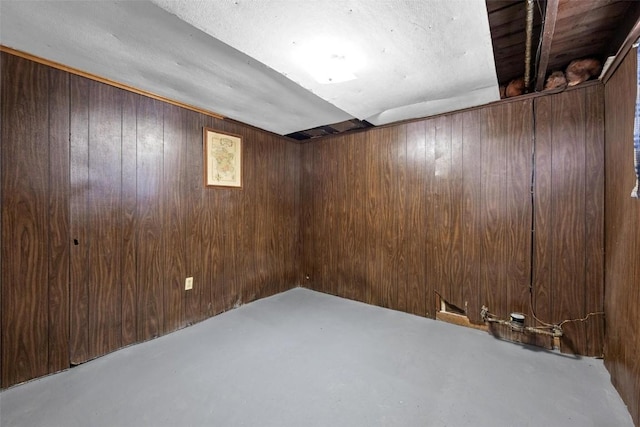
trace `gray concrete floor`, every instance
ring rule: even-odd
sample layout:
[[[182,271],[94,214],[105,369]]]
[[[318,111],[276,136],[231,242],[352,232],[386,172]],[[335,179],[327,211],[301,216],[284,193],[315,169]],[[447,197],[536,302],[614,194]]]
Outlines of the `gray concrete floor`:
[[[116,352],[66,371],[0,392],[0,425],[5,426],[280,426],[456,426],[562,426],[633,426],[629,413],[611,384],[601,359],[577,358],[494,339],[489,334],[330,296],[299,288],[244,306],[175,333]]]

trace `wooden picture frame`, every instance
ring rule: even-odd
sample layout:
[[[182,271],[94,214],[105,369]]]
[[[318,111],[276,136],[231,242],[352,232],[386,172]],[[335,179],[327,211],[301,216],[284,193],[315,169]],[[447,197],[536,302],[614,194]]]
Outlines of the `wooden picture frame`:
[[[242,188],[242,168],[243,164],[242,157],[242,136],[225,132],[206,127],[203,127],[203,149],[204,171],[204,183],[205,187],[221,187]]]

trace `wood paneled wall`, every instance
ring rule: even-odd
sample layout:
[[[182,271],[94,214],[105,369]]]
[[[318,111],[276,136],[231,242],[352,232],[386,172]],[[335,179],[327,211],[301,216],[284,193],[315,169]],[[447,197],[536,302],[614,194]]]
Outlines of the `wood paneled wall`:
[[[283,291],[298,284],[300,146],[278,136],[227,121],[223,121],[2,53],[0,184],[2,207],[0,321],[1,387],[8,386],[80,363],[124,346],[156,337],[253,300]],[[244,144],[244,189],[204,189],[202,166],[202,129],[204,125],[242,135]],[[194,290],[184,292],[184,279],[194,276]]]
[[[69,291],[69,177],[69,75],[24,61],[13,61],[2,53],[1,64],[1,139],[0,143],[1,193],[1,308],[1,385],[5,386],[68,367]]]
[[[435,317],[436,293],[465,311],[473,322],[480,323],[480,307],[486,304],[493,313],[506,318],[511,311],[526,312],[533,325],[530,299],[540,320],[554,323],[602,310],[603,276],[603,130],[602,86],[594,85],[560,94],[511,102],[345,136],[332,137],[303,145],[302,158],[302,268],[308,288],[424,316]],[[588,322],[567,323],[562,351],[591,355],[602,355],[603,316],[590,318]]]
[[[537,98],[535,102],[536,114],[534,211],[535,209],[535,241],[533,285],[536,313],[540,319],[554,323],[567,319],[581,319],[594,312],[586,321],[569,322],[563,325],[562,351],[592,356],[601,356],[603,352],[604,328],[603,302],[604,294],[604,117],[603,86],[596,85],[551,96]]]
[[[640,222],[640,201],[630,197],[635,181],[633,154],[633,136],[636,87],[636,50],[632,49],[605,87],[606,129],[606,169],[605,274],[605,301],[606,323],[605,364],[611,375],[612,381],[627,405],[636,425],[640,425]]]
[[[489,304],[495,312],[507,310],[509,295],[517,285],[528,287],[529,272],[531,205],[530,200],[532,103],[528,101],[461,113],[314,142],[303,146],[303,188],[307,220],[303,220],[304,271],[309,277],[309,285],[314,289],[424,316],[434,317],[436,309],[436,292],[452,303],[468,310],[469,316],[479,322],[481,304]],[[508,212],[505,202],[508,193],[517,207]],[[514,234],[507,231],[512,221],[521,223]],[[501,120],[504,113],[511,121]],[[487,286],[496,280],[498,286]]]
[[[196,113],[2,53],[2,98],[0,167],[2,208],[0,320],[2,329],[0,371],[4,387],[79,363],[129,344],[153,338],[244,303],[300,284],[320,291],[428,317],[436,315],[436,293],[466,311],[471,320],[479,323],[482,304],[501,317],[518,310],[531,316],[531,298],[538,317],[553,323],[603,309],[603,89],[598,84],[534,99],[517,100],[448,115],[300,144],[256,129]],[[244,136],[244,189],[204,189],[202,184],[202,126],[214,127]],[[602,354],[603,317],[593,315],[588,321],[566,324],[562,350],[589,355]],[[194,276],[194,290],[183,291],[186,276]]]

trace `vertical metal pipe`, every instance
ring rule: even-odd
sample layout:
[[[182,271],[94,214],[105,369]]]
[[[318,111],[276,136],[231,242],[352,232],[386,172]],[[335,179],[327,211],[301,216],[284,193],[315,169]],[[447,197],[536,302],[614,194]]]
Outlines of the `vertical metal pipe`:
[[[526,9],[526,34],[525,57],[525,63],[524,80],[525,92],[527,92],[530,84],[531,54],[532,39],[533,19],[534,5],[533,0],[527,0]]]

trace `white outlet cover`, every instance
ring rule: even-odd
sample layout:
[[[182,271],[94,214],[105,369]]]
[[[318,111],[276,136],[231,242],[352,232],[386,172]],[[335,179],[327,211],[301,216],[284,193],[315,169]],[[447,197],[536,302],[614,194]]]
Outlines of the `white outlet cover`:
[[[193,277],[187,277],[185,281],[185,290],[191,290],[193,287]]]

